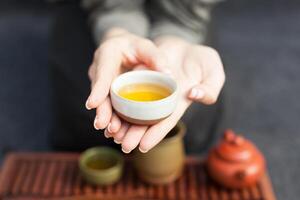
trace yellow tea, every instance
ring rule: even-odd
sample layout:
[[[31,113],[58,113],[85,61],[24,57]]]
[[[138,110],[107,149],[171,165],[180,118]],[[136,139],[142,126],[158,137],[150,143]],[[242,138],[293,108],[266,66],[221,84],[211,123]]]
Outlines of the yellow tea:
[[[107,169],[111,167],[115,164],[115,161],[113,159],[107,158],[94,158],[87,161],[87,166],[92,169],[96,170],[100,170]]]
[[[131,84],[123,86],[118,92],[121,97],[131,100],[144,102],[147,101],[154,101],[162,99],[167,97],[171,94],[171,90],[168,88],[161,85],[150,83],[134,83],[136,84]]]

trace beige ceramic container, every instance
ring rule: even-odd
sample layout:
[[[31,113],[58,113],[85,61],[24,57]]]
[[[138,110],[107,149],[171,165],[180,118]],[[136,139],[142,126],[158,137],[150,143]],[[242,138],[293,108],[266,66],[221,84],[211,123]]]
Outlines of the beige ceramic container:
[[[95,147],[88,149],[82,153],[79,159],[79,166],[80,172],[83,178],[88,182],[97,185],[108,185],[112,184],[116,182],[121,178],[123,170],[123,163],[124,163],[122,155],[116,150],[108,147]]]
[[[135,167],[137,171],[140,178],[149,183],[154,184],[165,184],[173,181],[177,179],[181,174],[184,166],[185,154],[183,141],[183,137],[186,130],[185,125],[180,121],[165,138],[155,147],[147,153],[142,153],[138,151],[135,151],[134,160]]]
[[[122,74],[115,79],[112,84],[110,92],[111,99],[113,108],[120,117],[127,121],[131,123],[142,125],[149,125],[154,124],[167,117],[173,112],[177,104],[178,90],[176,82],[170,76],[163,73],[154,71],[146,70],[139,70],[137,71],[133,71]],[[129,100],[122,97],[117,92],[124,86],[131,84],[136,84],[139,83],[149,83],[161,85],[171,90],[171,95],[159,100],[145,102]]]

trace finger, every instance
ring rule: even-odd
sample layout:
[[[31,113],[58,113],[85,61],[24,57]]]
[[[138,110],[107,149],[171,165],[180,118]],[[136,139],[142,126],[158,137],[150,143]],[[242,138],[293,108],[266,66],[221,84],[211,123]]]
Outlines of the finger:
[[[188,97],[192,100],[203,103],[208,105],[213,104],[216,102],[220,92],[224,84],[225,80],[225,75],[222,63],[218,53],[214,50],[211,48],[206,47],[208,48],[204,48],[204,52],[203,55],[210,59],[206,59],[199,61],[203,66],[203,74],[202,79],[200,83],[194,86],[193,86],[188,95]]]
[[[149,126],[144,126],[132,125],[128,130],[124,137],[122,141],[122,151],[125,153],[130,153],[139,143],[141,139],[145,133],[148,127]]]
[[[154,44],[154,43],[149,40],[142,40],[136,43],[136,50],[137,58],[142,62],[149,68],[153,70],[155,70],[170,74],[172,72],[171,71],[167,66],[167,62],[166,58],[163,53],[163,52],[158,49]]]
[[[111,119],[112,114],[112,110],[111,103],[109,97],[106,97],[103,103],[98,107],[97,106],[96,112],[96,116],[94,122],[94,126],[96,130],[102,129],[106,128]]]
[[[140,142],[139,149],[142,153],[146,153],[147,152],[160,142],[170,131],[177,123],[186,110],[187,106],[183,105],[179,108],[167,118],[156,124],[150,127],[146,132],[142,138]]]
[[[125,135],[125,134],[129,128],[131,126],[126,122],[122,122],[121,127],[119,131],[115,133],[112,133],[112,135],[114,138],[114,142],[118,144],[120,144],[122,141]]]
[[[104,135],[107,139],[108,138],[112,137],[112,134],[108,132],[107,127],[104,131]]]
[[[142,70],[147,70],[148,69],[147,66],[146,66],[142,64],[134,66],[133,70],[135,71]]]
[[[120,50],[116,49],[115,45],[114,45],[110,43],[104,43],[104,44],[100,46],[98,50],[96,52],[94,57],[94,61],[93,65],[96,65],[95,76],[94,78],[91,92],[86,103],[86,108],[89,109],[95,108],[99,106],[104,100],[107,96],[108,95],[111,83],[121,65],[122,60],[122,56]]]
[[[91,82],[92,83],[95,78],[93,77],[95,77],[96,67],[95,62],[93,62],[89,67],[88,72],[88,76]]]
[[[220,92],[223,86],[225,79],[225,75],[218,72],[216,72],[210,76],[205,78],[202,83],[199,84],[195,86],[190,90],[189,94],[189,98],[194,101],[195,101],[208,105],[214,104],[217,100]]]
[[[109,123],[107,128],[108,132],[113,133],[115,133],[119,131],[121,127],[121,121],[118,116],[114,113],[113,112],[111,119],[110,123]]]
[[[189,98],[194,101],[200,101],[204,96],[204,92],[202,88],[199,86],[201,85],[197,86],[199,85],[195,86],[190,90],[189,94]]]

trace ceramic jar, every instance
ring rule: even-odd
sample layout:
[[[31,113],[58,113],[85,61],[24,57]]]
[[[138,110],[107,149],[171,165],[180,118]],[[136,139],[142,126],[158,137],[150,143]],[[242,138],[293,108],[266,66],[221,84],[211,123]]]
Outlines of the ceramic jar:
[[[152,184],[165,184],[173,181],[177,179],[181,174],[184,166],[185,156],[184,146],[183,141],[183,137],[186,130],[185,125],[180,121],[168,134],[161,142],[147,153],[142,153],[136,150],[134,157],[134,161],[135,167],[140,178],[145,181]]]
[[[207,163],[208,171],[212,179],[224,186],[230,188],[241,188],[245,187],[250,186],[256,183],[258,179],[262,176],[265,170],[265,161],[263,156],[259,150],[255,146],[255,145],[241,136],[237,135],[236,136],[232,130],[227,130],[224,134],[223,138],[219,144],[211,150],[208,156]]]

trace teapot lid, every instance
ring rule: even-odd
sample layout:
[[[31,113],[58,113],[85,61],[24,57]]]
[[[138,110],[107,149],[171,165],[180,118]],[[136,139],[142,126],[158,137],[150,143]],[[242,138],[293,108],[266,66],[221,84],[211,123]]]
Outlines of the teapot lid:
[[[255,147],[250,141],[239,135],[237,135],[231,130],[225,130],[223,138],[220,143],[216,148],[216,151],[219,156],[226,160],[236,162],[242,162],[250,160],[255,153],[256,153],[256,149]]]

